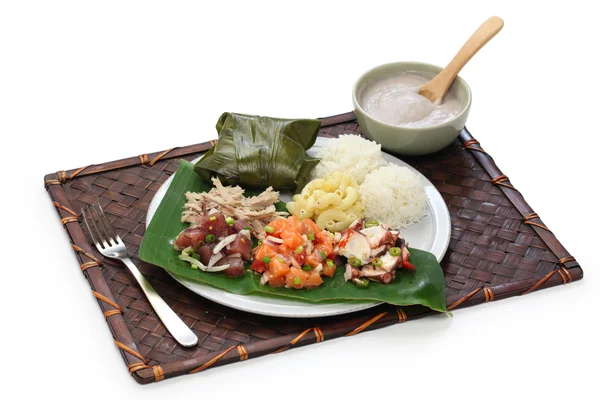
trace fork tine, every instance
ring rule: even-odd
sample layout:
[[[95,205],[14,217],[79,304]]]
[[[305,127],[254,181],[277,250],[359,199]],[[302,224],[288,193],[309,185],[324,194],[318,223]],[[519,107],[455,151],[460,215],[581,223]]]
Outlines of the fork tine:
[[[99,203],[95,203],[95,210],[98,216],[98,225],[100,226],[107,238],[107,242],[108,242],[110,246],[117,244],[118,242],[115,236],[116,236],[110,222],[107,217]]]
[[[104,248],[107,248],[111,246],[108,236],[104,230],[103,226],[100,224],[99,217],[95,203],[91,208],[90,213],[93,217],[92,219],[92,223],[96,230],[96,231],[100,238],[100,240]]]
[[[107,216],[104,212],[102,207],[100,203],[96,203],[99,210],[100,211],[101,219],[108,233],[110,238],[116,243],[120,242],[120,238],[118,234],[114,229]]]
[[[109,247],[113,245],[111,242],[111,235],[107,231],[102,220],[102,216],[98,210],[97,205],[99,203],[94,203],[90,208],[90,213],[92,216],[92,223],[101,239],[101,241],[104,247]]]
[[[97,231],[93,222],[91,214],[89,210],[90,206],[89,206],[81,210],[83,215],[85,224],[95,245],[100,252],[102,249],[101,240],[99,239],[99,235]]]

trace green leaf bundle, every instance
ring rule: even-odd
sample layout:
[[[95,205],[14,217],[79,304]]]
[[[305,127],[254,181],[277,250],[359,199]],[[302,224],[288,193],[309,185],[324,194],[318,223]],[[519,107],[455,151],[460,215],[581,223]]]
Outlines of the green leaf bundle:
[[[217,143],[195,164],[195,172],[208,181],[211,176],[218,176],[224,185],[239,185],[246,188],[265,188],[271,186],[277,190],[295,190],[302,187],[308,180],[312,169],[318,164],[319,160],[310,156],[305,152],[315,143],[321,124],[320,120],[308,119],[284,119],[229,113],[224,113],[219,119],[216,126],[219,135]]]

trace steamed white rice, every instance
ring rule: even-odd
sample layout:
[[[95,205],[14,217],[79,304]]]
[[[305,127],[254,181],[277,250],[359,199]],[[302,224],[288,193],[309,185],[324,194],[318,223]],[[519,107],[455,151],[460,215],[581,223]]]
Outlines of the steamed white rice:
[[[323,147],[319,150],[317,157],[322,161],[312,170],[311,179],[324,178],[330,173],[339,172],[343,173],[349,171],[353,176],[359,185],[364,181],[367,174],[388,163],[383,159],[381,151],[381,145],[371,141],[364,139],[357,135],[345,134],[347,135],[340,135],[338,139],[331,140]]]
[[[419,176],[409,168],[391,164],[379,168],[369,173],[365,178],[360,187],[360,193],[366,219],[374,220],[391,225],[395,229],[401,229],[417,222],[426,215],[427,205],[427,196],[422,182]]]

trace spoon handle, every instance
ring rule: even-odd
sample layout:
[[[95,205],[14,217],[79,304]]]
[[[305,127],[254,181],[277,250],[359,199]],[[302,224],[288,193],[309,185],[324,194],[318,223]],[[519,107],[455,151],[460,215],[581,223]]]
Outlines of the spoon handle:
[[[501,30],[504,24],[503,20],[497,16],[493,16],[486,20],[472,35],[465,43],[446,67],[435,77],[429,82],[421,88],[421,94],[433,101],[438,99],[443,100],[443,97],[453,81],[464,66],[479,50]],[[429,92],[433,95],[434,99],[425,93]]]

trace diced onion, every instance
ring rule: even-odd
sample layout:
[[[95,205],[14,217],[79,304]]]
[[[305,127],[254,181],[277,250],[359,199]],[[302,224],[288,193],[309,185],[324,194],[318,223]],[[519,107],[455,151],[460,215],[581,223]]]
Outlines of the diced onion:
[[[224,264],[226,265],[215,266],[208,268],[207,266],[206,272],[217,272],[222,271],[228,268],[229,268],[230,264]]]
[[[209,267],[209,268],[213,266],[219,261],[223,258],[223,254],[219,252],[220,253],[215,254],[210,258],[207,266]]]
[[[238,234],[233,234],[226,237],[217,244],[213,250],[213,254],[217,254],[218,253],[226,246],[234,241],[237,235]]]
[[[308,240],[306,240],[305,243],[304,247],[305,247],[306,254],[310,254],[312,253],[314,249],[314,245],[312,241]]]
[[[326,257],[327,256],[323,254],[325,253],[321,251],[317,251],[316,253],[316,257],[319,262],[323,262]]]
[[[268,277],[266,273],[263,273],[260,279],[260,283],[261,285],[265,285],[267,283],[268,279]]]
[[[295,257],[290,257],[291,264],[295,267],[301,269],[301,267],[299,263],[298,262]]]
[[[191,257],[186,253],[182,253],[179,257],[182,261],[186,261],[193,265],[197,267],[201,270],[207,272],[215,272],[222,271],[228,268],[229,264],[224,265],[220,266],[216,266],[210,267],[206,266],[199,261]]]
[[[275,236],[267,236],[267,238],[266,239],[274,243],[276,243],[280,244],[284,243],[283,239],[274,237]]]

